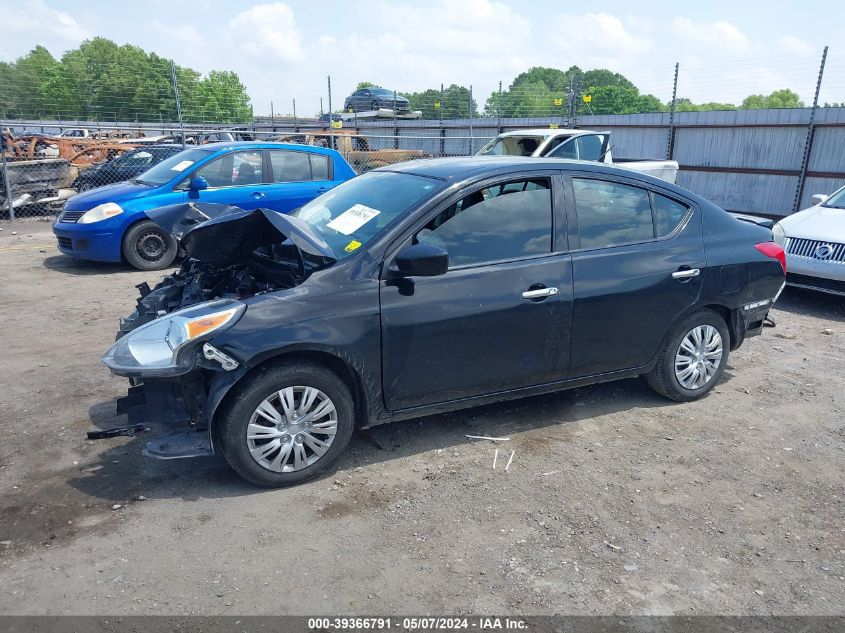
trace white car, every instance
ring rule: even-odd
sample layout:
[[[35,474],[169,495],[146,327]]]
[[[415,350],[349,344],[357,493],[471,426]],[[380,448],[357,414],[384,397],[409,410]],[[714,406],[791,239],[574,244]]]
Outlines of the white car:
[[[774,240],[786,250],[787,266],[787,284],[833,294],[845,296],[845,186],[829,196],[818,194],[811,197],[814,206],[781,219],[773,228]]]

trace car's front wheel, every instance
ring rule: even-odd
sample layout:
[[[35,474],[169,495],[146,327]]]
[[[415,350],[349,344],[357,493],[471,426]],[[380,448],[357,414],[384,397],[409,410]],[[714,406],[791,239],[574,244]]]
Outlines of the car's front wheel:
[[[317,365],[295,361],[288,364],[274,365],[261,369],[234,393],[215,421],[216,436],[226,460],[239,475],[251,483],[266,487],[280,487],[301,483],[326,471],[339,456],[350,441],[354,425],[354,407],[348,387],[334,372]]]
[[[705,309],[697,312],[684,319],[676,328],[664,346],[652,370],[646,377],[649,384],[657,393],[676,401],[690,401],[703,397],[716,385],[723,373],[727,362],[730,344],[729,333],[724,319],[715,312]]]
[[[177,256],[177,244],[174,238],[151,220],[147,220],[136,223],[126,233],[123,240],[123,253],[127,262],[139,270],[159,270],[170,266]]]

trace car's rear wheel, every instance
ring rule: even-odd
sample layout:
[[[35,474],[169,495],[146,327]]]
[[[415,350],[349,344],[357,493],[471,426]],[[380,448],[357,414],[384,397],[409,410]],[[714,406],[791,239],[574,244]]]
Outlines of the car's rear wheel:
[[[720,315],[710,310],[701,310],[691,315],[678,325],[664,346],[653,369],[646,377],[649,384],[659,394],[676,401],[690,401],[703,397],[717,384],[723,373],[728,357],[730,342],[727,326]]]
[[[328,369],[308,363],[294,362],[261,369],[228,400],[229,404],[220,413],[215,425],[216,435],[226,460],[239,475],[251,483],[266,487],[280,487],[300,483],[317,476],[329,468],[348,444],[354,427],[354,409],[349,389],[339,377]]]
[[[377,101],[373,101],[371,105],[371,109],[374,110],[378,110],[379,108],[378,102]]]
[[[126,261],[134,267],[141,270],[159,270],[170,266],[176,257],[177,253],[177,244],[175,238],[150,220],[146,220],[133,225],[126,233],[123,240],[123,253]]]

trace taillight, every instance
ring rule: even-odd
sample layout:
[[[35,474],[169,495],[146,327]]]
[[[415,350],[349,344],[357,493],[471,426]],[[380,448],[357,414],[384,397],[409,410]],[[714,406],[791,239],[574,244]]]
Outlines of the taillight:
[[[755,245],[756,249],[768,257],[776,259],[780,262],[784,275],[786,274],[786,254],[784,248],[774,242],[763,242]]]

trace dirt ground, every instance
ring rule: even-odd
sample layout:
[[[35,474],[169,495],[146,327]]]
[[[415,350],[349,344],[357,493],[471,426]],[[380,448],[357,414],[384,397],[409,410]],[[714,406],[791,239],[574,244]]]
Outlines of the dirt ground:
[[[778,324],[731,355],[725,378],[705,400],[688,404],[670,403],[653,394],[642,381],[629,380],[381,427],[369,437],[357,436],[333,473],[310,483],[285,490],[261,491],[241,482],[219,457],[165,462],[140,457],[147,436],[90,442],[84,432],[118,425],[113,399],[125,394],[125,381],[111,375],[98,360],[113,340],[118,318],[132,311],[136,283],[156,280],[161,274],[134,272],[121,266],[77,262],[57,252],[48,222],[0,223],[0,353],[0,614],[406,614],[410,613],[617,614],[845,614],[845,433],[845,299],[787,288],[773,315]],[[499,445],[499,469],[492,470],[494,444],[468,440],[465,433],[511,437]],[[509,471],[501,469],[513,449],[515,454]]]

